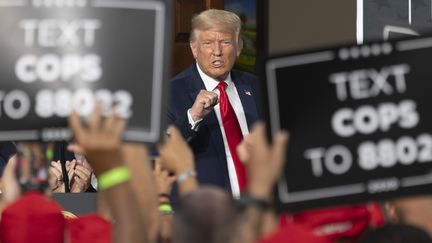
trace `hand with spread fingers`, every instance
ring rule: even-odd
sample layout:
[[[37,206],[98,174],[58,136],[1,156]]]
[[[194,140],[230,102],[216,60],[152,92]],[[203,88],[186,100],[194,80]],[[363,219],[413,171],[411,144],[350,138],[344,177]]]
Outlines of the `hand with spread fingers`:
[[[119,161],[122,161],[121,150],[120,152],[121,144],[121,138],[126,124],[125,120],[120,119],[113,110],[105,120],[101,116],[101,106],[98,104],[95,109],[90,118],[87,126],[83,125],[80,118],[76,112],[72,112],[69,118],[69,123],[77,142],[82,148],[82,153],[85,154],[94,171],[97,176],[103,171],[118,166]]]
[[[98,102],[87,124],[83,123],[78,115],[74,110],[69,117],[69,125],[74,135],[76,142],[81,146],[83,155],[84,153],[100,183],[100,192],[98,196],[102,195],[112,214],[112,219],[117,223],[113,225],[113,242],[151,242],[147,230],[143,230],[151,226],[146,223],[148,220],[148,215],[143,215],[136,195],[131,185],[131,171],[125,165],[124,158],[122,154],[122,144],[121,139],[125,128],[126,122],[118,117],[113,110],[106,119],[101,117],[101,107]],[[88,173],[83,165],[80,170],[75,170],[79,180],[83,179]],[[155,195],[145,195],[149,197],[155,197]],[[105,182],[103,188],[101,181]]]

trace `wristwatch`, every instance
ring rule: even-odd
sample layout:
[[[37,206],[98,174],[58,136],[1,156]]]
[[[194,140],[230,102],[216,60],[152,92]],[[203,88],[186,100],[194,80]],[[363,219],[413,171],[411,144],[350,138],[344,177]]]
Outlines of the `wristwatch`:
[[[248,193],[247,192],[243,194],[239,200],[237,200],[237,207],[241,210],[243,210],[250,206],[253,206],[259,208],[257,209],[265,210],[270,208],[271,207],[271,203],[263,199],[256,198],[252,196]]]

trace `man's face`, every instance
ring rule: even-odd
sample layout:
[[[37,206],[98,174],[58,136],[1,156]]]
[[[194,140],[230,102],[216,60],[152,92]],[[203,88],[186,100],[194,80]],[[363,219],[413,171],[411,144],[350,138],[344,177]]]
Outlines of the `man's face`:
[[[208,30],[196,32],[196,39],[190,43],[190,46],[195,59],[203,72],[209,76],[219,81],[224,81],[231,70],[240,52],[235,34],[223,30],[223,28],[213,28]]]

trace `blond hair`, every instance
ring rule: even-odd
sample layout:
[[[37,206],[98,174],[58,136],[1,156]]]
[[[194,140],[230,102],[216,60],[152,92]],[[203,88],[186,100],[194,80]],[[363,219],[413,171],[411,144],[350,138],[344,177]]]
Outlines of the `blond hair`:
[[[197,31],[201,30],[202,31],[208,30],[216,26],[220,26],[224,28],[228,31],[234,34],[238,43],[241,44],[241,39],[239,38],[241,27],[241,21],[238,15],[234,13],[228,11],[215,9],[208,9],[193,17],[191,21],[191,30],[190,41],[192,42],[196,41],[197,37]]]

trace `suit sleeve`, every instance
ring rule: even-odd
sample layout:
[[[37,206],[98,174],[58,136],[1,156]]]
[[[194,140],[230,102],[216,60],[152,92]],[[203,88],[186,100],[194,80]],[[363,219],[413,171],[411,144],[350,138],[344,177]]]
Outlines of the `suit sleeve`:
[[[196,96],[198,94],[199,88],[196,89],[196,94],[191,94],[191,90],[195,90],[190,88],[190,84],[194,82],[194,72],[198,75],[197,71],[194,71],[190,68],[180,74],[174,78],[170,82],[170,92],[168,114],[168,125],[175,125],[179,130],[187,142],[192,142],[197,135],[199,131],[199,127],[192,130],[188,118],[187,114],[187,110],[192,106]],[[192,66],[194,69],[195,65]]]
[[[170,110],[168,113],[168,117],[169,123],[176,126],[179,130],[186,141],[189,142],[193,140],[196,136],[197,132],[191,129],[187,115],[187,110],[183,112],[185,114],[180,114],[179,116],[175,116]]]

